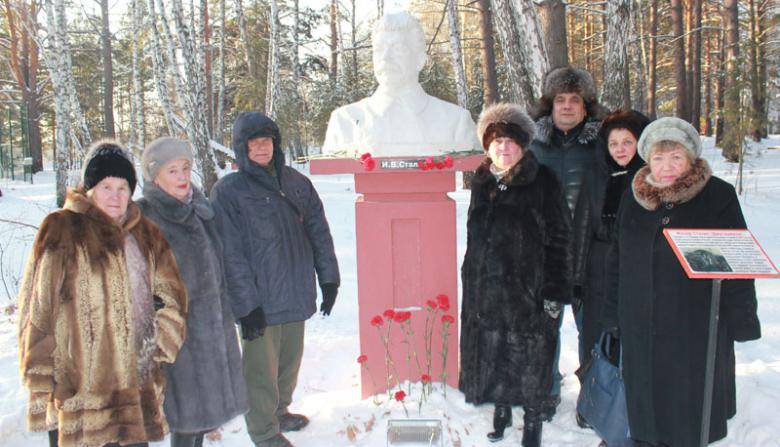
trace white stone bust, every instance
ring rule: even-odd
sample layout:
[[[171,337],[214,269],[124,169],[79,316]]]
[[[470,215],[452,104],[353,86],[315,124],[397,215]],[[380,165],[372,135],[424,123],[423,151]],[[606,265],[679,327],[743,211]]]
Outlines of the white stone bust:
[[[439,155],[450,152],[479,149],[474,122],[466,109],[427,94],[420,85],[418,76],[426,61],[426,48],[424,32],[418,20],[405,11],[386,15],[377,21],[372,32],[373,65],[378,87],[374,94],[357,102],[343,106],[333,111],[330,118],[322,153],[352,156],[368,152],[377,157],[386,156],[408,156]]]

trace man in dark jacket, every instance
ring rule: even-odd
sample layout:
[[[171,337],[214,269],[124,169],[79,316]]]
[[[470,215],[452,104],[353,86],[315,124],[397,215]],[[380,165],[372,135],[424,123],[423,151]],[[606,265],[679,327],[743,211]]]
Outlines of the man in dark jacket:
[[[249,434],[256,446],[292,446],[282,432],[301,430],[308,422],[307,417],[287,412],[297,380],[304,345],[304,322],[316,312],[315,272],[323,298],[320,310],[325,315],[329,315],[335,301],[340,280],[332,238],[320,198],[308,178],[284,164],[280,132],[275,122],[259,112],[242,112],[233,127],[232,144],[239,170],[224,177],[214,186],[211,196],[215,212],[215,218],[224,243],[224,260],[226,277],[234,315],[239,319],[242,330],[244,371],[250,398],[250,410],[246,417]]]
[[[570,67],[561,67],[548,72],[543,83],[542,96],[532,112],[532,116],[536,122],[536,136],[530,145],[530,149],[536,156],[540,164],[548,167],[554,172],[563,186],[567,204],[573,218],[576,214],[576,206],[585,171],[592,169],[598,149],[599,140],[598,136],[601,123],[607,111],[598,103],[595,84],[591,75],[586,71]],[[552,418],[560,401],[560,382],[562,378],[558,368],[558,360],[560,353],[560,338],[553,368],[553,382],[550,399],[546,403],[543,413],[546,420]],[[581,285],[581,272],[574,271],[572,300],[575,317],[579,332],[581,317],[579,301],[582,294]],[[575,266],[581,254],[583,247],[574,247]],[[573,226],[574,232],[580,226],[587,223],[574,221]],[[563,318],[558,308],[557,312],[559,328]],[[580,345],[580,361],[584,348]]]

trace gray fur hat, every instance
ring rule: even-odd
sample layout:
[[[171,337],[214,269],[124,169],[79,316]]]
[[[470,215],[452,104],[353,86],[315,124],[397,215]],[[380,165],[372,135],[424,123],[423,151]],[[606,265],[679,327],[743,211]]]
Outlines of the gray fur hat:
[[[477,134],[483,149],[487,150],[492,140],[498,137],[504,136],[512,138],[515,142],[523,148],[527,148],[535,134],[535,124],[522,107],[516,104],[508,103],[496,103],[485,108],[480,115],[477,124]]]
[[[702,153],[701,140],[699,134],[691,124],[684,120],[674,117],[665,117],[654,121],[647,126],[642,133],[637,145],[639,155],[647,162],[651,151],[654,145],[663,141],[669,141],[677,143],[683,146],[692,160],[698,159]]]
[[[552,99],[557,95],[563,93],[576,93],[588,104],[597,102],[597,92],[594,80],[590,73],[584,70],[566,66],[554,69],[547,73],[544,80],[542,92],[543,96]]]
[[[171,137],[162,137],[155,140],[148,145],[143,152],[142,157],[142,168],[143,176],[145,181],[154,181],[161,168],[168,162],[172,160],[185,159],[192,164],[193,158],[189,142],[179,139]]]

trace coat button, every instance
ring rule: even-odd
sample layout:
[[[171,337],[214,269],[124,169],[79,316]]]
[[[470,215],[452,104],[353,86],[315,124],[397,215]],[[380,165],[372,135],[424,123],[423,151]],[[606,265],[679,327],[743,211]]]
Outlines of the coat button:
[[[668,216],[664,216],[661,221],[662,225],[668,225],[670,221],[670,218]]]
[[[666,209],[669,210],[673,209],[674,205],[673,203],[666,203],[665,206]]]

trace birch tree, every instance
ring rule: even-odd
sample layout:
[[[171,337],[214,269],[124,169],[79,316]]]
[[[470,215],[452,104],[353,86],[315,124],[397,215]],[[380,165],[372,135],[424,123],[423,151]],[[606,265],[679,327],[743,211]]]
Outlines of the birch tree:
[[[133,85],[131,104],[131,111],[130,142],[135,145],[137,149],[141,150],[145,145],[146,138],[145,129],[145,111],[142,93],[141,72],[141,44],[140,39],[143,34],[141,17],[142,15],[141,9],[143,5],[143,0],[132,0],[131,5],[132,35],[136,37],[132,39],[132,52],[131,73]]]
[[[724,41],[726,72],[723,96],[724,101],[723,116],[723,128],[722,153],[723,157],[730,161],[735,162],[739,160],[742,148],[740,111],[739,64],[740,52],[739,37],[738,0],[725,0],[723,7],[723,19],[725,31]]]
[[[224,122],[225,90],[225,46],[226,24],[226,4],[225,0],[219,0],[220,14],[220,29],[219,56],[217,72],[218,85],[216,99],[216,116],[215,124],[214,139],[221,144],[224,142],[223,130]]]
[[[504,62],[508,78],[510,101],[530,107],[534,104],[540,92],[542,78],[548,70],[548,64],[540,25],[532,0],[492,0],[491,5],[493,10],[500,43],[504,57]]]
[[[607,0],[607,22],[606,47],[604,51],[604,70],[602,90],[600,102],[611,110],[617,109],[630,110],[630,89],[627,59],[627,50],[629,46],[629,35],[631,19],[631,0]]]
[[[271,37],[269,47],[268,81],[266,86],[267,90],[266,99],[266,115],[273,119],[277,116],[280,105],[281,97],[280,74],[280,30],[279,9],[277,0],[270,0],[270,25]]]
[[[64,83],[68,100],[70,104],[69,109],[77,126],[79,137],[71,132],[71,138],[79,152],[83,155],[85,147],[91,142],[91,137],[90,132],[83,114],[77,94],[74,81],[69,39],[67,31],[68,29],[65,4],[62,0],[54,0],[55,7],[54,9],[56,28],[55,34],[57,42],[61,67],[60,74]]]
[[[107,137],[115,137],[115,132],[113,106],[113,86],[114,82],[113,75],[113,61],[111,37],[109,22],[109,13],[108,0],[99,0],[101,12],[101,31],[100,36],[103,67],[103,103],[104,125],[104,132]]]
[[[480,29],[482,65],[484,84],[484,92],[483,99],[485,106],[499,101],[498,87],[496,73],[496,65],[494,47],[492,16],[492,12],[490,6],[490,0],[479,0],[478,5],[480,9]]]
[[[659,0],[651,0],[650,9],[650,36],[648,44],[648,60],[647,77],[648,81],[647,98],[647,111],[650,119],[656,119],[656,104],[657,82],[657,44],[658,22],[658,4]]]
[[[468,109],[468,89],[463,59],[456,4],[456,0],[445,0],[445,6],[447,15],[449,31],[449,40],[452,57],[453,71],[456,77],[456,81],[458,104],[462,107]]]
[[[540,3],[539,14],[547,52],[550,69],[561,67],[568,65],[568,51],[566,21],[566,4],[561,0],[542,0]]]
[[[687,102],[687,83],[686,60],[685,41],[684,18],[682,0],[671,0],[672,20],[673,48],[673,63],[675,68],[676,90],[677,99],[676,102],[676,116],[689,121],[689,110]]]
[[[160,104],[163,110],[168,130],[168,135],[176,135],[178,127],[176,123],[169,93],[166,72],[166,63],[163,51],[163,44],[161,34],[158,27],[158,16],[156,13],[155,0],[149,0],[149,26],[151,31],[152,41],[152,60],[154,75],[155,85]],[[145,0],[134,0],[139,7]]]

